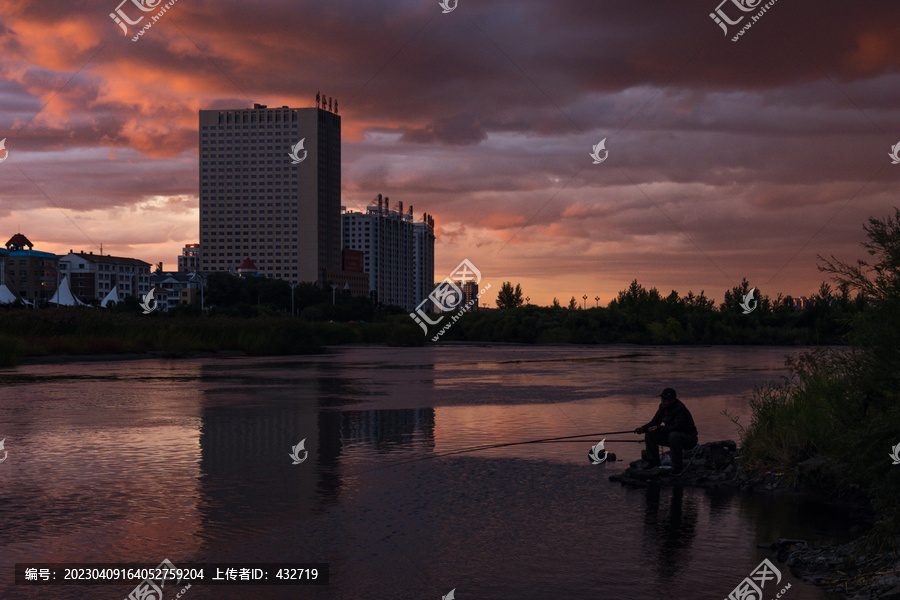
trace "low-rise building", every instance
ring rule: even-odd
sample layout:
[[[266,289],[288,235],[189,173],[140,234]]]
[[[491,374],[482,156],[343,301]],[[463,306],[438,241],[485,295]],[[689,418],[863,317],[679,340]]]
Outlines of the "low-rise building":
[[[201,296],[200,291],[201,279],[196,273],[164,272],[158,271],[150,275],[150,282],[159,311],[167,312],[170,308],[180,305],[195,304],[199,306],[201,302]]]
[[[138,259],[82,252],[76,253],[71,250],[68,254],[59,258],[59,268],[61,275],[68,276],[70,288],[75,297],[84,302],[104,299],[113,288],[117,288],[117,294],[119,298],[130,296],[140,299],[150,291],[150,263]]]
[[[461,306],[469,306],[469,310],[475,310],[479,309],[479,290],[478,283],[474,281],[459,281],[458,284],[463,294]],[[468,305],[471,301],[472,305]]]
[[[325,276],[326,281],[330,284],[337,285],[340,292],[355,297],[368,297],[370,293],[370,275],[364,271],[364,252],[345,248],[342,252],[342,271],[327,270]]]
[[[26,302],[40,305],[48,301],[57,289],[57,272],[59,260],[56,254],[33,250],[33,244],[22,233],[16,233],[6,244],[5,250],[0,249],[0,270],[3,274],[0,282],[19,298]]]
[[[186,244],[182,251],[182,255],[178,257],[178,273],[187,273],[194,272],[199,270],[201,250],[200,249],[200,244]]]

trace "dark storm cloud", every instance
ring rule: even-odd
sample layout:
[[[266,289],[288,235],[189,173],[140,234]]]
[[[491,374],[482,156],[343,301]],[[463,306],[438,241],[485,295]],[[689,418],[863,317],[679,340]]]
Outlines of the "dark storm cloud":
[[[0,127],[14,158],[1,168],[2,214],[21,219],[33,210],[32,237],[65,244],[65,224],[40,217],[50,203],[10,166],[16,165],[73,215],[108,211],[109,222],[92,215],[85,226],[125,246],[129,238],[158,254],[144,259],[172,261],[180,243],[196,241],[196,218],[184,209],[197,190],[197,110],[265,104],[311,107],[316,90],[338,99],[343,120],[344,205],[362,207],[379,192],[437,216],[439,229],[438,270],[451,268],[470,250],[495,271],[521,275],[544,302],[541,279],[576,281],[597,277],[607,293],[636,277],[648,283],[677,276],[695,288],[752,271],[766,278],[781,269],[789,277],[771,285],[811,285],[821,279],[812,264],[816,251],[856,253],[863,221],[896,203],[887,150],[900,139],[899,8],[887,0],[862,4],[777,2],[734,44],[709,17],[719,2],[461,1],[454,12],[443,16],[436,2],[280,1],[255,2],[180,0],[135,44],[108,18],[118,1],[47,1],[0,5]],[[157,234],[133,226],[134,212],[164,221]],[[605,137],[610,160],[592,166],[588,150]],[[802,248],[793,264],[783,262]]]

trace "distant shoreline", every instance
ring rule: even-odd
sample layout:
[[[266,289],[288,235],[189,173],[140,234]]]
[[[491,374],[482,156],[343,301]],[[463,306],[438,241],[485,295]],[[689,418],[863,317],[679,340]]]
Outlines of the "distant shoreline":
[[[25,355],[21,357],[18,364],[1,366],[0,369],[34,365],[111,362],[163,359],[174,360],[256,358],[280,358],[317,356],[343,350],[386,347],[386,344],[373,342],[323,346],[319,351],[312,353],[251,355],[241,350],[195,351],[177,353],[161,350],[149,350],[144,352],[94,353],[77,354],[71,353]],[[487,342],[449,341],[428,346],[435,348],[441,345],[455,347],[502,347],[571,349],[610,348],[617,347],[633,349],[711,348],[734,348],[803,349],[812,347],[802,345],[752,344],[692,344],[670,345],[624,343],[596,344],[573,344],[569,343],[549,344],[533,344],[513,342]]]

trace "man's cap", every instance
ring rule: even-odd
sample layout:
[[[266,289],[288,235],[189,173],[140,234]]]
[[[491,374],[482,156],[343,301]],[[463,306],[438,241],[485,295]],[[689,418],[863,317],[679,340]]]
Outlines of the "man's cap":
[[[665,400],[678,398],[677,397],[676,391],[672,388],[665,388],[659,396]]]

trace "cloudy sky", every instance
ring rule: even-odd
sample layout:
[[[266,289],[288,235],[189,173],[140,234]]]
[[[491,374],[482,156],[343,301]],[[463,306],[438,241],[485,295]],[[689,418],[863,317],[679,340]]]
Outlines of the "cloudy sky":
[[[135,42],[132,37],[159,9],[144,13],[130,0],[120,8],[132,20],[149,15],[126,34],[110,17],[121,0],[7,0],[0,4],[0,136],[10,154],[0,165],[0,236],[23,231],[39,249],[62,253],[72,249],[133,256],[174,269],[182,245],[198,241],[198,110],[249,107],[255,102],[273,106],[312,107],[317,90],[339,100],[343,131],[343,205],[362,210],[379,192],[435,216],[437,231],[435,280],[441,280],[465,257],[473,262],[496,293],[502,281],[520,282],[533,303],[599,296],[603,305],[633,279],[666,293],[704,290],[717,299],[744,276],[764,293],[811,294],[825,277],[815,269],[817,253],[852,260],[861,257],[862,226],[870,215],[885,216],[898,204],[899,167],[887,156],[900,140],[900,9],[895,0],[861,2],[777,0],[761,14],[765,0],[725,0],[720,13],[739,24],[723,29],[710,18],[720,0],[668,3],[637,0],[461,0],[446,14],[436,0],[253,0],[179,0]],[[588,153],[604,138],[606,160],[596,165]]]

